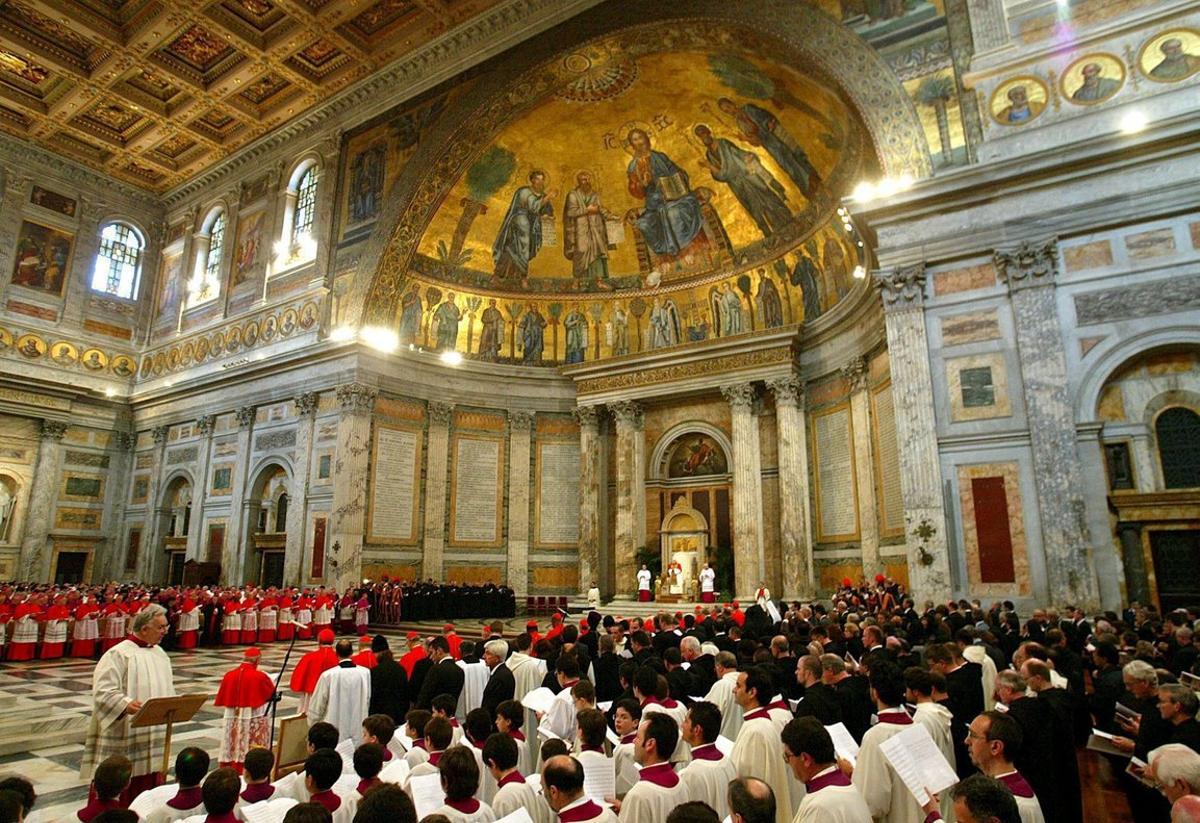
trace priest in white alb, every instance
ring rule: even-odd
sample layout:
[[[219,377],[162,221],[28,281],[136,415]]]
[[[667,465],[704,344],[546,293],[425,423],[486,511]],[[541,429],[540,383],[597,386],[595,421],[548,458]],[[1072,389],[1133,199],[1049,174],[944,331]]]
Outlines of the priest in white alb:
[[[640,602],[647,602],[651,600],[651,583],[653,576],[644,563],[641,568],[637,573],[638,589],[638,598]]]
[[[704,700],[716,706],[721,714],[722,720],[720,734],[730,740],[736,740],[742,725],[744,712],[735,698],[735,692],[739,675],[736,656],[732,652],[724,651],[717,654],[715,658],[715,672],[718,678],[710,688]]]
[[[96,665],[93,676],[93,711],[87,734],[80,778],[90,780],[97,765],[112,755],[124,755],[133,763],[133,777],[124,799],[127,803],[139,793],[162,783],[166,777],[159,771],[165,739],[165,726],[130,728],[130,720],[150,699],[175,695],[170,659],[159,645],[168,628],[165,608],[153,604],[140,611],[133,619],[132,634],[107,651]]]
[[[715,572],[708,563],[705,563],[699,574],[699,579],[701,591],[701,601],[704,603],[711,603],[715,602]]]
[[[870,812],[863,798],[847,776],[839,768],[831,735],[815,717],[808,716],[792,720],[782,732],[784,755],[793,776],[804,784],[806,792],[798,808],[793,823],[868,823],[871,819]]]
[[[691,760],[680,774],[687,801],[700,801],[706,803],[716,811],[719,818],[723,819],[729,815],[728,798],[728,785],[736,775],[732,761],[718,749],[717,742],[721,725],[721,715],[716,706],[707,702],[701,701],[691,705],[681,730],[682,738],[691,748]]]
[[[734,694],[737,702],[744,712],[743,721],[730,756],[738,777],[753,777],[765,781],[776,793],[776,823],[790,823],[792,814],[790,782],[791,774],[783,758],[783,748],[778,727],[765,707],[776,688],[769,672],[756,668],[746,672],[740,672]]]
[[[913,721],[903,705],[905,698],[905,684],[898,666],[885,662],[872,664],[870,674],[871,693],[877,708],[878,723],[867,730],[863,737],[852,775],[853,784],[860,791],[875,821],[890,823],[925,823],[926,814],[882,751],[882,744],[912,725]]]
[[[338,640],[335,649],[338,659],[337,665],[321,674],[308,709],[309,727],[321,721],[330,723],[338,729],[339,741],[354,738],[356,745],[361,740],[363,719],[369,715],[371,682],[369,669],[357,665],[350,659],[355,648],[349,640]]]
[[[687,800],[684,787],[669,761],[679,740],[679,727],[671,716],[661,712],[654,712],[643,717],[638,729],[634,750],[635,760],[640,768],[638,780],[620,802],[619,820],[623,823],[643,823],[647,821],[665,821],[673,809]]]

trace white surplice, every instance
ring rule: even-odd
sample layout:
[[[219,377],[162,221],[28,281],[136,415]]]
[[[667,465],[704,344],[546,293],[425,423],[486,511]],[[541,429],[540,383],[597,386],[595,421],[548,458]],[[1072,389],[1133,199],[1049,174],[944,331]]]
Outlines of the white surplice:
[[[863,737],[852,780],[854,785],[862,794],[875,821],[886,821],[890,823],[924,823],[926,816],[891,764],[887,760],[880,748],[885,741],[908,728],[907,724],[881,722],[867,730]]]
[[[736,685],[739,673],[735,670],[726,673],[713,684],[704,700],[713,704],[720,710],[722,719],[720,733],[724,737],[736,741],[743,722],[744,713],[734,698],[734,689]]]
[[[321,721],[330,722],[339,730],[339,741],[352,737],[356,744],[361,741],[363,719],[369,715],[370,691],[370,670],[342,661],[339,665],[322,673],[319,679],[308,709],[309,726]]]
[[[952,768],[956,768],[956,760],[952,733],[951,729],[952,713],[942,705],[932,701],[917,704],[913,716],[914,721],[925,727],[940,751]],[[954,813],[954,803],[950,791],[943,791],[939,808],[943,818],[948,823],[954,823],[956,819]]]
[[[789,786],[790,769],[783,759],[783,745],[775,723],[761,710],[748,713],[750,717],[745,719],[729,756],[738,777],[753,777],[763,780],[775,790],[777,801],[782,797],[788,801],[776,803],[776,823],[790,823],[793,808],[790,802],[790,793],[782,788]]]
[[[464,672],[464,684],[457,703],[456,717],[461,722],[465,721],[467,713],[481,706],[482,695],[490,676],[490,671],[485,663],[481,662],[471,663],[466,663],[460,660],[456,663]]]
[[[681,773],[680,777],[684,787],[687,801],[700,801],[706,803],[716,811],[719,818],[723,819],[729,815],[728,800],[728,784],[737,776],[733,764],[729,757],[722,756],[719,760],[700,759],[694,757]]]

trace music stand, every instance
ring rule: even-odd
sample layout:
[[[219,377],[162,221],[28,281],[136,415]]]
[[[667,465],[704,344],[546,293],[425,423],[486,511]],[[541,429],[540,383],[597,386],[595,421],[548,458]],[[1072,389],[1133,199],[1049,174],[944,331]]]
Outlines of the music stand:
[[[210,698],[205,693],[172,697],[153,698],[145,702],[142,707],[132,718],[130,724],[130,728],[140,728],[166,724],[166,730],[161,771],[165,777],[169,772],[170,752],[173,727],[174,722],[185,722],[191,720],[199,709]]]

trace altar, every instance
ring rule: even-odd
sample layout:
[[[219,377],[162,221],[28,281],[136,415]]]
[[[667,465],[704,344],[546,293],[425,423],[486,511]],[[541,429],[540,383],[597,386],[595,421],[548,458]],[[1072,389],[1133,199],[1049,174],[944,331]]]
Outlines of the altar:
[[[663,594],[675,599],[698,600],[698,582],[699,572],[706,561],[708,542],[708,523],[701,513],[688,505],[685,499],[681,497],[663,520],[660,532],[663,571],[664,577]]]

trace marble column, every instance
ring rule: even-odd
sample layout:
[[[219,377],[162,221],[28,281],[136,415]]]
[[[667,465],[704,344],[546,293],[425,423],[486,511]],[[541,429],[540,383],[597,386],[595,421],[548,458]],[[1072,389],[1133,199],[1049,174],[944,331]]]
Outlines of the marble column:
[[[1041,516],[1042,545],[1046,560],[1049,590],[1058,600],[1089,608],[1099,607],[1099,591],[1083,492],[1083,472],[1077,447],[1074,414],[1069,394],[1065,347],[1056,304],[1055,279],[1058,273],[1058,252],[1056,240],[1036,244],[1027,242],[1012,250],[998,250],[995,254],[996,267],[1009,287],[1032,451],[1035,482]]]
[[[638,569],[637,556],[638,548],[644,544],[644,532],[638,533],[638,511],[645,508],[644,494],[638,498],[639,476],[643,474],[638,443],[643,437],[644,420],[641,407],[633,401],[621,401],[608,406],[616,421],[616,455],[617,467],[614,554],[616,570],[616,591],[622,594],[635,595],[637,590],[636,574]],[[644,513],[640,519],[644,523]]]
[[[426,447],[426,470],[425,511],[423,535],[422,578],[430,578],[440,582],[443,574],[443,561],[447,524],[447,492],[449,457],[449,432],[454,404],[431,401],[428,405],[428,435]]]
[[[732,412],[733,485],[732,494],[732,549],[735,554],[735,594],[740,597],[750,597],[766,576],[763,531],[761,462],[759,424],[755,407],[756,397],[754,387],[750,382],[720,388]]]
[[[195,484],[192,491],[192,512],[186,549],[185,559],[204,560],[203,554],[205,545],[204,528],[204,511],[209,489],[209,475],[211,468],[211,454],[213,434],[216,419],[216,415],[203,415],[195,421],[195,429],[200,435],[196,468]]]
[[[107,497],[104,510],[104,542],[98,544],[92,567],[91,582],[99,582],[117,579],[122,576],[126,546],[121,543],[125,530],[124,514],[130,491],[137,438],[136,433],[119,431],[113,433],[110,440]]]
[[[813,558],[804,389],[796,374],[786,377],[768,381],[767,386],[775,397],[779,474],[780,530],[783,571],[782,594],[786,599],[811,599],[817,594]]]
[[[530,545],[530,478],[531,435],[535,413],[526,411],[510,411],[508,415],[509,427],[508,532],[507,567],[507,581],[520,603],[528,593],[528,561]]]
[[[334,583],[340,591],[361,581],[362,554],[365,528],[365,515],[369,489],[368,469],[371,443],[372,412],[377,394],[376,389],[359,383],[339,385],[336,392],[340,407],[332,481],[334,490],[330,523],[329,544]]]
[[[251,445],[256,409],[250,405],[236,409],[235,416],[238,424],[237,447],[237,461],[234,467],[231,492],[230,515],[222,558],[221,579],[224,584],[239,585],[244,582],[244,565],[253,524],[249,521],[251,501],[247,499],[251,456]]]
[[[311,456],[319,394],[315,392],[305,392],[292,399],[298,415],[296,444],[294,455],[294,474],[290,488],[289,505],[285,525],[287,531],[283,581],[288,585],[302,585],[304,574],[303,568],[306,542],[306,524],[311,473]]]
[[[60,479],[63,457],[62,441],[67,431],[67,423],[43,419],[41,429],[41,439],[34,471],[19,559],[20,571],[19,579],[27,581],[43,581],[49,579],[51,557],[48,542]]]
[[[860,546],[864,571],[869,578],[883,570],[880,557],[876,491],[874,480],[874,465],[867,360],[860,356],[853,359],[840,370],[850,393],[850,405],[853,440],[854,460],[859,519]]]
[[[910,590],[917,602],[948,600],[954,592],[946,533],[947,523],[943,496],[924,309],[925,274],[923,264],[878,272],[874,274],[876,284],[881,289],[885,316],[893,397],[895,404],[901,487],[905,513],[907,558]]]
[[[160,542],[163,536],[163,531],[167,524],[168,510],[162,497],[165,466],[165,453],[170,426],[165,425],[153,428],[152,433],[154,445],[147,501],[147,517],[143,533],[143,538],[139,552],[138,579],[152,583],[159,582],[159,566],[163,559]],[[162,575],[165,579],[165,568]]]
[[[600,472],[600,438],[599,433],[600,409],[595,406],[581,406],[574,409],[573,413],[580,426],[579,502],[579,580],[581,589],[585,594],[594,579],[603,590],[604,585],[600,580],[600,505],[602,484],[604,480]]]
[[[1125,584],[1125,602],[1138,602],[1144,604],[1151,602],[1151,597],[1143,548],[1141,524],[1123,522],[1117,524],[1116,530],[1121,547],[1121,553],[1124,566]]]

